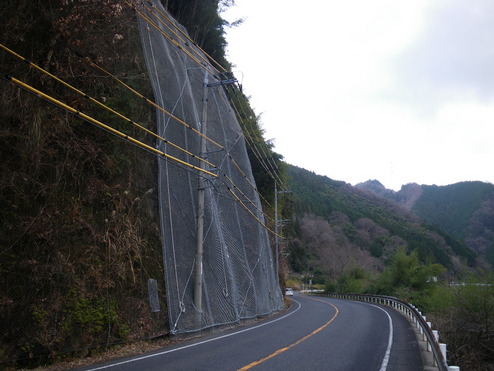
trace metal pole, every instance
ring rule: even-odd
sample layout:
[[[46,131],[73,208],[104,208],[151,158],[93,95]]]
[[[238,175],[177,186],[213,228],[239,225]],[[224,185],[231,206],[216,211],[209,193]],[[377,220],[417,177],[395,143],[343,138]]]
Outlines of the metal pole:
[[[278,245],[278,193],[278,189],[276,185],[276,182],[274,182],[274,242],[276,258],[276,279],[279,280],[279,276]]]
[[[194,296],[194,305],[198,313],[202,313],[202,292],[203,270],[203,251],[204,229],[205,192],[205,174],[199,173],[198,188],[198,199],[197,222],[197,235],[196,244],[195,267]],[[205,72],[203,91],[201,126],[201,132],[202,134],[200,142],[200,157],[206,160],[206,145],[207,113],[208,91],[208,72]],[[205,169],[205,163],[201,160],[200,165],[200,169]]]

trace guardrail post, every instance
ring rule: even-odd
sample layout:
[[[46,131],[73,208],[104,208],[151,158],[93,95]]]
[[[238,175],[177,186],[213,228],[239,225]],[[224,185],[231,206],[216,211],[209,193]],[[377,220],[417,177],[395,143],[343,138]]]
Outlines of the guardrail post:
[[[460,367],[456,366],[448,366],[448,371],[460,371]]]
[[[439,335],[438,330],[432,330],[433,334],[435,338],[435,341],[438,342],[439,342]]]
[[[430,352],[432,351],[432,346],[433,344],[429,341],[426,339],[424,340],[427,340],[427,351]],[[432,325],[431,322],[427,322],[427,324],[429,327],[429,329],[432,329]]]
[[[447,358],[447,345],[444,343],[439,343],[440,349],[444,359],[445,361]]]

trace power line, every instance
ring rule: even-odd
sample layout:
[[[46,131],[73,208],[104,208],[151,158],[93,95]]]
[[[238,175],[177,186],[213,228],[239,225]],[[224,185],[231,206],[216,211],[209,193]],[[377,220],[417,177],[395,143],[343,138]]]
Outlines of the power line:
[[[277,178],[280,184],[286,188],[282,179],[280,175],[279,176],[280,171],[273,157],[267,154],[263,146],[261,146],[261,151],[263,152],[264,156],[264,157],[269,164],[272,171],[271,175],[273,176],[273,180],[277,181],[276,180],[275,178]],[[249,109],[251,118],[252,117],[256,117],[251,107],[248,104],[247,108]],[[257,142],[262,142],[267,148],[267,146],[264,140],[261,136]],[[240,106],[244,113],[245,117],[246,117],[250,116],[245,112],[243,105]],[[251,138],[252,141],[256,147],[257,148],[256,142],[255,140]],[[238,94],[236,90],[234,90],[234,92],[238,99]],[[246,131],[250,137],[250,134],[248,130],[246,130]],[[267,149],[268,154],[270,151],[270,149]]]
[[[279,181],[281,185],[283,183],[281,179],[276,172],[270,163],[270,167],[264,160],[264,157],[268,162],[270,155],[269,157],[263,149],[262,150],[264,156],[261,155],[261,151],[256,144],[256,140],[252,137],[249,131],[249,127],[244,130],[246,136],[246,140],[249,144],[254,154],[258,160],[261,165],[265,170],[271,177],[275,182]],[[240,122],[244,122],[244,125],[247,126],[236,106],[232,99],[230,100]],[[245,117],[248,118],[247,113],[243,110],[243,112]],[[263,144],[264,141],[261,137]],[[240,106],[243,109],[241,104]]]

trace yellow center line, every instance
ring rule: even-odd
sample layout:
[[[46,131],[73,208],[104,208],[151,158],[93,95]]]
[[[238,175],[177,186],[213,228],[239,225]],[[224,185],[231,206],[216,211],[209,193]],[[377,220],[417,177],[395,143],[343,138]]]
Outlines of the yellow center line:
[[[332,306],[336,311],[332,318],[326,323],[309,334],[303,337],[291,344],[285,347],[280,349],[269,355],[257,361],[251,363],[237,370],[237,371],[241,371],[250,369],[270,359],[275,357],[280,354],[296,346],[321,331],[325,328],[335,320],[339,313],[339,309],[334,305],[325,301],[313,298],[308,298],[308,299],[321,302],[328,305]]]

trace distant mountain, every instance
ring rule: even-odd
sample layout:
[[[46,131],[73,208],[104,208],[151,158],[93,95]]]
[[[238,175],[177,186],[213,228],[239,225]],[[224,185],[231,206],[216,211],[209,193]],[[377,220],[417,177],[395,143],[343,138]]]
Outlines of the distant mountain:
[[[396,195],[396,192],[392,190],[387,189],[384,185],[377,180],[368,180],[368,181],[361,183],[358,184],[354,187],[371,192],[377,195],[378,195],[391,199],[395,199]]]
[[[415,183],[410,183],[402,186],[401,190],[398,192],[393,191],[386,188],[377,180],[369,180],[362,183],[357,184],[355,187],[359,189],[364,190],[391,200],[395,201],[404,206],[408,209],[412,209],[413,206],[418,199],[422,196],[423,190],[421,186]]]
[[[422,186],[423,193],[413,206],[412,210],[419,216],[429,222],[434,223],[447,232],[465,241],[468,247],[483,256],[487,256],[494,247],[494,185],[481,182],[463,182],[445,186]]]
[[[405,185],[397,192],[387,189],[376,180],[370,180],[355,186],[358,188],[387,199],[395,201],[404,206],[429,223],[436,225],[449,234],[463,241],[473,251],[494,265],[494,185],[478,181],[462,182],[445,186],[409,184]]]
[[[294,213],[297,217],[293,231],[292,251],[289,258],[292,266],[296,270],[308,264],[321,264],[327,270],[326,274],[337,276],[344,267],[353,263],[371,269],[379,269],[390,256],[400,247],[405,247],[408,251],[417,250],[421,259],[428,262],[437,262],[451,269],[462,259],[470,264],[475,264],[475,255],[465,245],[436,226],[426,223],[407,207],[420,193],[420,189],[413,185],[406,186],[403,193],[387,190],[377,181],[370,181],[355,187],[343,182],[334,180],[288,164],[286,168],[290,186],[293,192],[292,196]],[[312,263],[303,260],[306,253],[305,260],[311,259]]]

